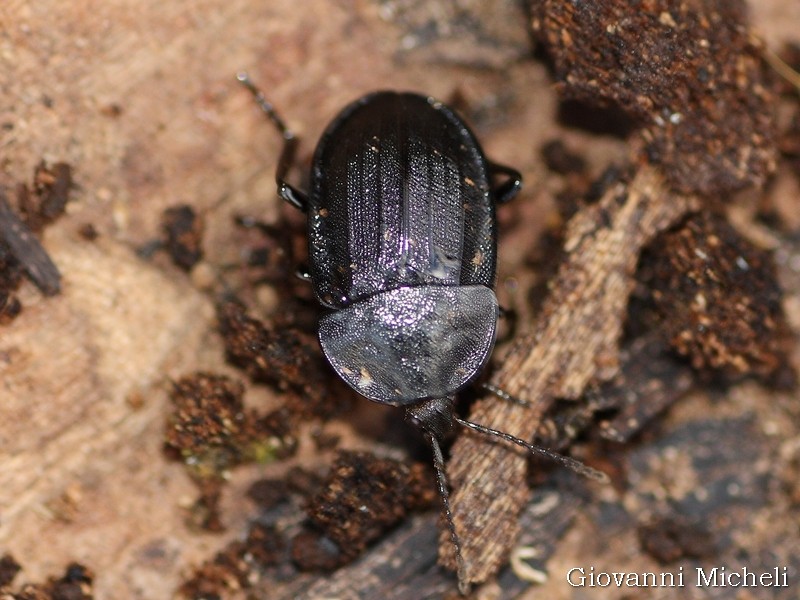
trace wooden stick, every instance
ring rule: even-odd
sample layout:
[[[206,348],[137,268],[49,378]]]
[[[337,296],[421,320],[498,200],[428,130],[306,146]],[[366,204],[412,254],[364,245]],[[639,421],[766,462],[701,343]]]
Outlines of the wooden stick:
[[[492,377],[492,384],[529,403],[525,407],[489,396],[475,404],[469,420],[530,440],[554,398],[578,399],[589,382],[609,380],[618,370],[618,348],[640,251],[653,237],[699,207],[698,199],[671,194],[655,167],[643,165],[629,184],[613,184],[597,204],[585,207],[569,221],[564,250],[566,255],[549,294],[532,330],[517,340]],[[493,575],[507,555],[518,534],[517,516],[531,494],[525,483],[527,456],[483,436],[464,434],[455,444],[447,471],[454,491],[451,498],[455,526],[462,540],[462,552],[469,582],[481,582]],[[440,561],[452,566],[452,541],[444,533],[440,540]]]

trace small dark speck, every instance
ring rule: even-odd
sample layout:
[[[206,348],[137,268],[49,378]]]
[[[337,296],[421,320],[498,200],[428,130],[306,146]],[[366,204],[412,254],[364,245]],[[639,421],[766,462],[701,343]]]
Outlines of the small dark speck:
[[[41,100],[43,105],[48,108],[52,108],[54,104],[54,100],[49,96],[45,94],[45,95],[42,96]]]
[[[609,229],[611,228],[612,224],[611,218],[607,210],[601,210],[599,214],[599,219],[602,228]]]
[[[100,111],[104,116],[114,118],[121,116],[123,110],[122,106],[116,103],[112,103],[101,107]]]
[[[13,130],[14,126],[15,125],[11,122],[6,122],[1,124],[0,126],[3,130],[8,131]]]
[[[99,233],[95,227],[92,223],[86,223],[80,227],[78,232],[80,236],[84,239],[88,241],[94,241],[99,237]]]
[[[153,240],[144,244],[136,249],[136,255],[140,258],[146,260],[151,259],[155,254],[155,253],[163,248],[163,242],[160,240]]]

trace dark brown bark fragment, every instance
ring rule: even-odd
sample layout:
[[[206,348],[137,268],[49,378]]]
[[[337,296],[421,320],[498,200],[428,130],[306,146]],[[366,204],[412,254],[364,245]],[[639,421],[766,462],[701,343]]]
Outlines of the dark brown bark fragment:
[[[670,184],[684,193],[723,194],[746,186],[762,184],[775,167],[776,126],[773,112],[776,96],[748,27],[746,3],[740,0],[649,0],[632,4],[626,0],[604,0],[593,2],[566,2],[562,0],[531,2],[533,33],[550,54],[563,96],[591,103],[610,102],[622,108],[642,126],[639,135],[643,152],[651,162],[660,164]]]
[[[696,370],[721,370],[733,375],[756,375],[767,377],[786,367],[788,343],[791,336],[781,304],[782,295],[771,253],[756,247],[737,232],[723,217],[704,212],[691,217],[678,228],[659,237],[645,256],[642,270],[650,272],[649,286],[656,309],[660,316],[659,327],[665,338],[678,353],[687,358]]]

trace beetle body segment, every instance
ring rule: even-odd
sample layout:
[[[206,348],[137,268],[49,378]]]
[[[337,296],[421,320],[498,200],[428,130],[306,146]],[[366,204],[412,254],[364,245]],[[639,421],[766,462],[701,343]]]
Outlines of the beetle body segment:
[[[424,398],[449,396],[469,382],[486,363],[493,349],[498,308],[494,292],[486,286],[420,286],[416,287],[400,287],[356,302],[346,308],[330,313],[321,319],[319,333],[323,352],[339,375],[354,389],[371,400],[394,405],[413,404]]]
[[[316,295],[332,312],[321,319],[319,334],[322,348],[337,373],[360,394],[384,404],[407,405],[423,399],[450,396],[481,372],[493,348],[498,308],[493,287],[496,263],[496,224],[489,165],[474,135],[459,117],[443,104],[413,93],[378,92],[364,97],[345,108],[325,131],[315,151],[308,204],[310,272]]]
[[[378,92],[366,96],[346,107],[325,131],[315,151],[308,211],[312,282],[320,302],[336,310],[368,296],[403,286],[494,285],[496,254],[495,220],[486,160],[474,136],[460,119],[445,106],[423,96],[407,93]]]

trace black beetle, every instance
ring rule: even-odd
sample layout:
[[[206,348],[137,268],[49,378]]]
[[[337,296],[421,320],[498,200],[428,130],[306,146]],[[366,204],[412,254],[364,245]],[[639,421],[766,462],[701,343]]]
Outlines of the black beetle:
[[[320,303],[333,310],[320,320],[319,335],[324,354],[339,376],[358,392],[373,401],[400,406],[414,405],[424,399],[450,397],[480,373],[488,360],[494,343],[498,306],[492,287],[495,279],[496,249],[495,203],[510,200],[518,191],[522,180],[519,172],[487,161],[474,135],[460,118],[444,104],[414,93],[376,92],[351,103],[333,120],[318,143],[313,159],[310,194],[304,194],[286,182],[285,171],[291,162],[286,150],[277,175],[279,195],[308,214],[310,278]],[[278,124],[287,142],[295,140],[279,119]],[[500,186],[492,185],[496,174],[507,178]]]
[[[459,541],[450,512],[440,441],[456,422],[481,433],[493,435],[559,461],[589,476],[600,477],[592,468],[509,435],[457,417],[454,411],[454,395],[483,371],[493,349],[499,308],[493,288],[496,268],[496,232],[495,205],[513,199],[522,185],[519,171],[487,161],[476,138],[461,118],[443,103],[415,93],[377,92],[365,96],[344,108],[323,133],[313,156],[310,194],[306,194],[285,181],[294,153],[296,139],[261,93],[243,73],[238,76],[285,139],[275,178],[280,197],[308,214],[310,277],[318,300],[331,311],[320,319],[319,336],[324,354],[338,375],[362,396],[380,403],[406,407],[407,418],[425,432],[432,447],[439,488],[458,562],[460,590],[467,588]]]
[[[324,132],[314,155],[310,193],[305,203],[309,219],[310,276],[319,300],[333,310],[320,320],[319,335],[323,351],[334,369],[353,389],[371,400],[392,405],[413,405],[424,399],[451,396],[481,372],[493,348],[499,306],[491,287],[495,277],[496,251],[495,200],[512,198],[522,182],[518,172],[499,189],[491,185],[494,171],[513,172],[487,162],[472,132],[448,107],[431,99],[412,93],[377,92],[364,97],[346,107]]]

